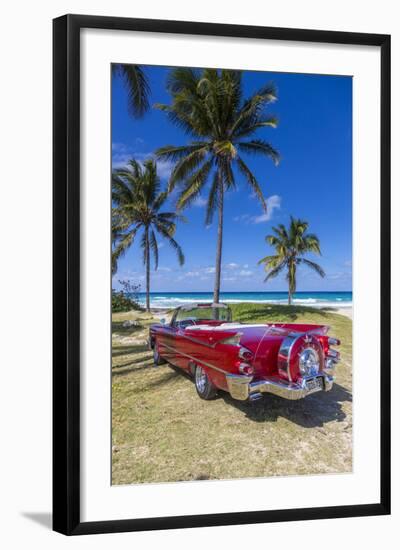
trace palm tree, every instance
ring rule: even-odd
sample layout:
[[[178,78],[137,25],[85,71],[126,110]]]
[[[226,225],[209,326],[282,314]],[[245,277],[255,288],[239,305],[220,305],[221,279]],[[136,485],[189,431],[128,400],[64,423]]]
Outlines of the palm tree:
[[[126,87],[128,94],[128,110],[133,117],[140,118],[149,109],[149,103],[150,87],[145,73],[140,65],[124,64],[112,64],[112,73],[121,77]]]
[[[159,249],[156,234],[161,235],[176,251],[180,265],[184,264],[184,256],[180,246],[173,237],[176,230],[176,221],[185,219],[174,212],[160,211],[166,200],[168,195],[167,191],[161,191],[160,179],[157,175],[157,167],[155,161],[150,159],[145,161],[143,166],[133,159],[130,160],[126,169],[114,170],[112,180],[112,199],[113,203],[112,216],[112,238],[113,242],[112,261],[112,268],[115,273],[118,260],[128,249],[132,245],[137,234],[141,232],[140,246],[143,250],[143,260],[146,270],[146,310],[150,311],[150,279],[151,255],[152,255],[155,269],[158,269]]]
[[[296,290],[296,273],[298,265],[305,265],[312,269],[321,277],[325,276],[324,270],[318,264],[303,257],[306,253],[311,252],[321,255],[319,238],[314,234],[307,233],[309,224],[305,221],[291,217],[290,225],[287,229],[282,223],[272,229],[275,234],[266,236],[266,242],[276,249],[276,254],[267,256],[261,259],[257,264],[265,264],[265,269],[267,273],[265,280],[266,281],[275,277],[285,269],[288,271],[286,276],[289,288],[288,297],[288,304],[291,305],[293,296]]]
[[[276,165],[279,160],[279,153],[265,140],[253,138],[258,129],[277,126],[277,118],[265,114],[265,107],[276,99],[276,92],[274,86],[266,85],[244,101],[241,71],[208,69],[200,70],[188,68],[177,68],[170,72],[167,83],[167,88],[172,96],[172,105],[158,104],[156,106],[167,113],[169,119],[188,134],[192,140],[189,144],[178,146],[168,145],[159,149],[156,154],[159,158],[176,162],[169,181],[169,193],[173,190],[177,184],[181,187],[177,202],[178,210],[188,206],[198,197],[211,180],[206,211],[206,225],[211,224],[215,211],[218,211],[218,224],[214,297],[214,302],[219,302],[222,253],[224,197],[226,191],[236,188],[236,180],[233,167],[237,168],[266,210],[266,203],[259,183],[240,154],[257,154],[272,158]]]

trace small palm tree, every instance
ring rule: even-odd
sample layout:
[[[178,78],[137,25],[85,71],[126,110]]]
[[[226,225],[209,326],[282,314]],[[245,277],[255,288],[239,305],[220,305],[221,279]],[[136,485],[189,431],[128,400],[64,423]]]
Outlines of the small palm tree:
[[[112,238],[113,242],[112,261],[113,272],[116,272],[118,259],[129,249],[138,233],[142,232],[140,244],[143,250],[143,260],[146,271],[146,310],[150,311],[150,274],[151,260],[150,255],[152,254],[155,269],[158,268],[159,250],[156,234],[161,235],[176,251],[180,265],[184,264],[184,256],[181,248],[173,237],[176,231],[176,221],[185,219],[174,212],[159,212],[168,197],[167,191],[161,191],[160,179],[157,175],[156,163],[152,160],[145,161],[143,167],[136,160],[130,160],[126,169],[114,170],[112,180],[112,199],[113,203],[112,216]]]
[[[218,211],[218,226],[214,294],[214,302],[219,302],[222,252],[224,196],[227,190],[236,188],[234,167],[238,170],[266,210],[266,203],[259,183],[242,157],[242,154],[261,155],[271,158],[277,165],[280,155],[270,144],[261,139],[254,139],[254,134],[263,127],[277,127],[277,118],[265,114],[265,107],[277,98],[274,86],[266,85],[247,99],[243,101],[242,73],[238,71],[209,69],[199,70],[188,68],[176,68],[169,75],[167,87],[172,96],[172,105],[158,104],[157,107],[166,112],[171,122],[185,131],[193,139],[189,144],[178,146],[168,145],[159,149],[156,153],[157,157],[176,162],[169,181],[169,192],[178,184],[182,187],[177,202],[178,209],[183,209],[195,201],[211,180],[206,211],[206,225],[211,224],[215,211]]]
[[[289,289],[288,296],[288,305],[292,304],[293,295],[296,290],[296,273],[298,265],[305,265],[312,269],[322,277],[325,276],[324,270],[318,264],[303,257],[306,253],[311,252],[321,255],[319,238],[316,235],[307,233],[309,224],[305,221],[291,217],[290,225],[288,229],[282,224],[272,228],[274,235],[267,235],[266,242],[276,249],[276,254],[267,256],[261,259],[257,264],[265,264],[265,269],[267,273],[265,280],[266,281],[275,277],[286,269],[287,273],[286,277],[288,282]]]
[[[131,115],[136,118],[140,118],[149,109],[149,103],[150,87],[145,73],[140,65],[122,64],[112,64],[112,73],[121,77],[126,87],[128,94],[128,109]]]

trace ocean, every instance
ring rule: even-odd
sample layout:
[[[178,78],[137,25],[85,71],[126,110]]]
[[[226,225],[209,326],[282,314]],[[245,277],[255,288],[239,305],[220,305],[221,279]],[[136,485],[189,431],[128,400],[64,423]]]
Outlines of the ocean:
[[[293,301],[293,305],[299,305],[317,307],[339,307],[343,308],[352,306],[352,292],[296,292]],[[213,296],[211,292],[152,292],[150,295],[150,303],[152,308],[173,308],[182,305],[200,302],[212,302]],[[288,297],[287,292],[222,292],[220,296],[220,301],[227,303],[252,302],[258,303],[287,304]],[[139,301],[143,306],[145,303],[145,293],[139,293]]]

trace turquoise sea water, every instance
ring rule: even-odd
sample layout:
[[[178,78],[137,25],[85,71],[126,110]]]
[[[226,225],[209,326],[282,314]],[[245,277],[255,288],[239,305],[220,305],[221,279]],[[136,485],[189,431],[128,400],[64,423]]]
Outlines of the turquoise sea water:
[[[298,305],[318,307],[352,307],[352,292],[297,292],[294,296],[294,305]],[[190,303],[205,302],[212,302],[213,297],[211,292],[153,292],[150,296],[151,308],[171,308]],[[267,303],[286,304],[288,296],[286,292],[222,292],[220,298],[221,302],[229,303],[248,302]],[[145,304],[145,293],[139,293],[139,300],[141,304]]]

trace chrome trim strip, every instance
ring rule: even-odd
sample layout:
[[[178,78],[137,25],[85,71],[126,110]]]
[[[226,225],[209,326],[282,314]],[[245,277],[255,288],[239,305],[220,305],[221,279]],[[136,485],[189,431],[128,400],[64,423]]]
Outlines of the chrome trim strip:
[[[338,360],[340,356],[340,352],[337,352],[339,351],[329,349],[326,355],[328,357],[333,359],[337,359]]]
[[[291,382],[292,378],[290,370],[290,357],[292,349],[295,343],[298,339],[304,335],[304,333],[295,333],[291,332],[283,340],[278,351],[278,369],[279,367],[279,357],[281,354],[286,357],[286,370],[289,381]]]
[[[218,371],[226,375],[228,375],[233,374],[228,371],[219,368],[209,363],[194,357],[190,355],[180,351],[178,351],[174,348],[171,347],[166,344],[161,344],[165,347],[178,355],[180,355],[190,359],[196,363],[200,363],[208,367]]]

